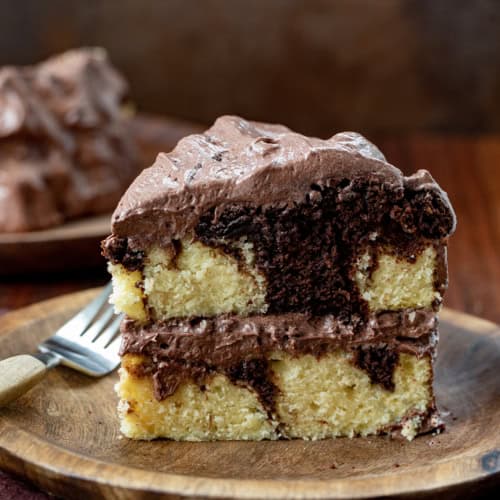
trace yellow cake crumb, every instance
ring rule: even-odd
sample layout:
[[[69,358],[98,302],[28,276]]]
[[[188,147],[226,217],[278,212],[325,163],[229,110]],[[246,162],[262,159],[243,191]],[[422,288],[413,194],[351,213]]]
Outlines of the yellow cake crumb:
[[[142,357],[124,355],[119,382],[116,387],[120,400],[119,408],[122,434],[132,439],[151,439],[163,437],[179,440],[251,440],[276,439],[280,436],[315,440],[330,437],[374,434],[384,427],[403,422],[403,435],[410,440],[414,438],[419,426],[416,418],[404,420],[406,416],[426,411],[432,399],[431,381],[432,373],[430,357],[417,358],[403,353],[394,374],[395,390],[390,392],[377,384],[372,384],[368,375],[352,363],[352,353],[339,350],[318,359],[308,354],[297,358],[281,353],[270,356],[275,383],[279,390],[274,418],[269,420],[265,409],[252,389],[236,386],[220,373],[206,380],[203,391],[192,381],[184,382],[173,395],[162,401],[155,400],[151,376],[136,377],[133,366],[142,362]]]
[[[203,391],[194,383],[183,383],[174,394],[163,401],[156,401],[153,392],[153,383],[151,377],[137,377],[132,374],[134,366],[141,362],[141,358],[133,355],[125,355],[120,373],[120,381],[116,388],[121,400],[119,404],[119,412],[121,419],[121,431],[126,437],[149,440],[158,437],[166,437],[177,440],[195,441],[233,439],[238,440],[252,440],[273,439],[277,437],[275,430],[276,423],[268,421],[266,413],[251,390],[231,384],[225,376],[218,374],[210,378]]]
[[[412,262],[397,257],[381,249],[377,257],[378,265],[370,278],[368,278],[368,271],[371,264],[371,258],[368,252],[362,255],[358,261],[358,268],[356,274],[356,280],[362,296],[368,302],[370,310],[374,311],[383,310],[395,310],[406,308],[430,307],[435,299],[441,299],[440,294],[434,290],[434,273],[436,266],[436,253],[434,247],[429,246]]]
[[[239,266],[235,258],[219,250],[204,245],[198,242],[182,242],[182,251],[174,258],[168,252],[160,248],[154,248],[147,253],[142,276],[142,291],[136,289],[137,271],[131,272],[129,276],[122,266],[110,266],[115,290],[112,299],[117,309],[135,320],[143,320],[146,316],[146,309],[140,306],[137,299],[140,293],[147,299],[148,311],[155,320],[191,316],[212,316],[224,313],[236,313],[241,314],[262,313],[266,312],[265,295],[266,291],[265,280],[254,268],[254,258],[251,243],[242,243],[238,246],[245,261]]]
[[[143,321],[150,315],[152,320],[163,320],[175,317],[204,316],[208,317],[226,313],[246,315],[267,312],[266,298],[267,284],[265,278],[256,269],[252,243],[240,242],[238,246],[243,258],[239,266],[235,257],[197,242],[182,241],[182,251],[175,258],[168,252],[159,248],[153,248],[146,255],[143,271],[127,271],[120,265],[110,265],[114,286],[113,301],[117,310],[136,320]],[[434,288],[434,273],[436,265],[436,251],[431,245],[413,263],[394,256],[388,250],[381,248],[378,257],[378,265],[372,276],[368,276],[371,258],[367,252],[358,260],[355,278],[363,298],[367,301],[372,312],[405,308],[430,307],[434,300],[442,298]]]
[[[120,264],[110,264],[108,266],[108,270],[112,276],[113,291],[110,298],[110,302],[114,304],[116,313],[125,313],[130,317],[136,320],[141,321],[146,320],[147,316],[146,310],[144,304],[144,295],[141,288],[142,282],[142,275],[140,271],[128,271]]]

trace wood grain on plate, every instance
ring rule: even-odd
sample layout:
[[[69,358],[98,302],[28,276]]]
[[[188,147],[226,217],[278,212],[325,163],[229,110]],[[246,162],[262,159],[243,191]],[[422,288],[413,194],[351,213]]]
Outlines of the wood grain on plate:
[[[21,233],[0,233],[0,276],[64,270],[89,269],[104,266],[104,260],[100,254],[100,241],[109,234],[111,214],[103,214],[70,221],[62,225],[44,230]],[[143,167],[150,166],[159,151],[169,151],[184,136],[201,130],[201,126],[180,120],[149,115],[137,115],[129,123],[132,132],[136,138],[141,150],[141,163]]]
[[[120,437],[113,388],[117,374],[101,379],[91,379],[65,368],[56,368],[42,383],[20,399],[0,411],[0,467],[17,473],[21,473],[46,490],[72,498],[104,497],[109,498],[152,498],[160,494],[222,497],[325,498],[361,497],[402,494],[468,491],[497,481],[500,467],[500,378],[497,374],[500,358],[500,329],[496,325],[464,314],[445,309],[442,315],[441,340],[435,378],[438,401],[444,412],[448,430],[443,434],[422,436],[410,443],[381,437],[316,441],[181,443],[167,441],[135,442]],[[92,297],[95,291],[86,291],[43,302],[3,316],[0,328],[0,358],[32,350],[37,342],[48,336],[67,318]]]

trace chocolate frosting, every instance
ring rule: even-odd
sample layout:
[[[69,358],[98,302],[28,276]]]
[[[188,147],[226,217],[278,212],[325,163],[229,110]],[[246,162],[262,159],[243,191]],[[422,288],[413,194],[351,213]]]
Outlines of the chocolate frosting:
[[[173,393],[184,380],[190,379],[202,385],[205,377],[214,371],[229,374],[245,371],[240,368],[259,359],[267,365],[267,357],[274,352],[284,352],[293,356],[311,354],[318,358],[338,348],[354,351],[354,363],[367,372],[374,383],[379,383],[389,390],[393,388],[392,376],[398,360],[398,353],[403,352],[418,356],[433,355],[437,339],[437,320],[434,311],[423,309],[409,309],[395,312],[385,312],[372,315],[365,328],[360,332],[331,315],[320,317],[294,313],[275,315],[256,315],[247,317],[224,315],[211,318],[178,319],[146,324],[140,324],[130,319],[125,319],[121,327],[122,335],[121,356],[127,353],[140,354],[147,356],[147,368],[140,368],[153,376],[156,397],[161,400]]]
[[[235,116],[222,116],[203,134],[192,135],[182,139],[171,153],[161,153],[152,167],[143,171],[126,192],[113,215],[112,227],[114,236],[128,237],[130,249],[145,248],[153,242],[167,245],[173,239],[179,239],[192,233],[202,215],[215,206],[217,213],[222,213],[227,206],[238,204],[257,206],[291,206],[303,202],[308,195],[314,197],[317,190],[345,180],[369,179],[373,183],[383,183],[386,189],[402,192],[406,189],[416,191],[424,189],[432,193],[448,211],[450,222],[448,232],[453,232],[455,225],[455,216],[445,192],[437,185],[428,172],[422,170],[407,178],[398,169],[387,163],[381,152],[361,135],[351,132],[340,133],[327,140],[307,137],[293,132],[284,126],[250,122]]]
[[[137,171],[138,158],[133,140],[122,118],[121,105],[128,89],[125,81],[110,64],[103,49],[81,49],[71,51],[30,67],[7,67],[0,70],[0,231],[25,231],[54,225],[72,217],[112,210],[122,193]]]
[[[361,331],[355,331],[353,325],[340,321],[333,314],[320,317],[297,313],[288,313],[273,315],[255,315],[251,316],[221,315],[209,318],[173,319],[154,323],[142,324],[127,318],[121,323],[122,339],[121,354],[129,353],[146,354],[156,359],[164,358],[175,359],[180,358],[190,361],[220,365],[231,363],[231,359],[250,359],[259,354],[280,350],[292,355],[311,354],[318,356],[332,349],[372,342],[388,342],[398,344],[403,337],[410,342],[402,348],[413,354],[422,354],[421,347],[413,341],[429,334],[437,329],[437,318],[433,309],[407,309],[398,311],[388,311],[371,315],[366,327]]]

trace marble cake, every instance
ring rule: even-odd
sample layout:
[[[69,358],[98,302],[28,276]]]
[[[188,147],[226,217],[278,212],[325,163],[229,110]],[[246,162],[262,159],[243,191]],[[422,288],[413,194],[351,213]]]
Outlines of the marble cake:
[[[110,212],[114,209],[122,194],[139,171],[140,163],[134,139],[125,124],[122,104],[127,91],[126,81],[111,65],[104,50],[96,48],[72,50],[34,66],[22,67],[5,67],[0,70],[0,233],[28,231],[50,227],[79,216]]]
[[[113,216],[112,235],[102,243],[114,284],[113,301],[117,310],[127,313],[122,326],[122,364],[118,389],[122,433],[137,440],[163,437],[181,440],[317,438],[392,433],[411,439],[419,433],[442,427],[433,395],[433,365],[438,337],[437,316],[447,284],[446,244],[455,226],[455,216],[447,196],[424,169],[408,177],[386,162],[380,150],[356,133],[340,133],[327,140],[305,137],[282,126],[251,122],[225,115],[203,134],[185,137],[170,154],[160,154],[153,166],[139,175],[120,202]]]

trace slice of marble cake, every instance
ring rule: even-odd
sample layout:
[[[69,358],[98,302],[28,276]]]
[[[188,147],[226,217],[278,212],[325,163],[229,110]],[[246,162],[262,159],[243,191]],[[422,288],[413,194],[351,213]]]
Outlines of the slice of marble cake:
[[[340,133],[328,140],[305,137],[282,126],[249,122],[237,117],[222,117],[204,134],[185,137],[170,154],[160,154],[153,166],[143,172],[124,195],[113,216],[112,234],[102,245],[114,283],[113,303],[128,316],[123,325],[122,366],[118,390],[122,431],[128,437],[146,439],[165,437],[184,440],[306,438],[364,435],[396,431],[411,439],[420,432],[441,426],[432,391],[433,361],[438,336],[437,316],[447,284],[446,243],[455,226],[455,217],[448,199],[426,170],[407,177],[388,163],[378,149],[357,133]]]

